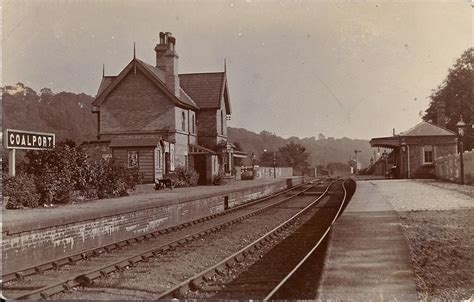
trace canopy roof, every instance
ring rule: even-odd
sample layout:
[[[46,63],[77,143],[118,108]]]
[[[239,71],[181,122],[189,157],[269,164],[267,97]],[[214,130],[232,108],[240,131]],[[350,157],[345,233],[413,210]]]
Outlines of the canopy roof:
[[[399,147],[401,142],[404,138],[413,137],[454,137],[457,135],[454,132],[434,124],[423,121],[406,131],[402,132],[398,135],[389,137],[384,137],[372,138],[370,141],[370,145],[373,147],[395,148]]]

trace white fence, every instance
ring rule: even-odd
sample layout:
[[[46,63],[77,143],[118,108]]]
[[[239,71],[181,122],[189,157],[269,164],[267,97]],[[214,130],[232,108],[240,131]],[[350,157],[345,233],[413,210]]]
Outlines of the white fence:
[[[450,181],[459,183],[461,181],[460,172],[460,154],[452,154],[436,158],[436,178]],[[463,152],[464,170],[464,184],[474,184],[474,150],[469,152]]]

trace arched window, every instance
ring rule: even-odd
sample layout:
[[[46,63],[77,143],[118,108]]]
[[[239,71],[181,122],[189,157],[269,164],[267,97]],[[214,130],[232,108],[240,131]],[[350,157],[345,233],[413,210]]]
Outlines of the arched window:
[[[182,131],[186,131],[186,125],[185,121],[186,121],[185,117],[185,113],[183,110],[182,115],[181,127]]]

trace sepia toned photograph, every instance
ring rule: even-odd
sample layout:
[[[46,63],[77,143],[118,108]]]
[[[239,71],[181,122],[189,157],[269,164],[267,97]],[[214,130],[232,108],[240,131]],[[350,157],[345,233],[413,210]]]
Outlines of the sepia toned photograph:
[[[1,0],[0,82],[2,89],[1,106],[1,296],[3,300],[113,301],[146,300],[185,300],[446,301],[474,301],[474,49],[473,16],[474,2],[467,0],[334,1],[324,0]]]

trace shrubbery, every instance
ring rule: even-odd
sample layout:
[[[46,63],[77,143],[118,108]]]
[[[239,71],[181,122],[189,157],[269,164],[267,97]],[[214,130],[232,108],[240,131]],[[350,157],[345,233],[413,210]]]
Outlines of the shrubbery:
[[[35,207],[41,204],[69,203],[75,190],[86,198],[107,198],[128,195],[127,190],[134,189],[137,184],[141,182],[141,176],[137,170],[129,170],[113,159],[109,160],[102,159],[98,161],[90,159],[84,151],[70,143],[59,143],[53,150],[43,151],[28,151],[26,155],[27,161],[21,168],[22,172],[19,176],[5,180],[5,195],[10,196],[8,208],[17,208],[22,206]]]
[[[127,190],[130,189],[135,189],[136,185],[141,182],[141,176],[138,172],[138,170],[130,170],[126,168],[121,164],[112,159],[108,160],[103,159],[98,162],[96,162],[93,168],[94,174],[90,185],[90,189],[94,190],[97,197],[100,198],[107,198],[128,195]]]
[[[196,172],[192,167],[188,167],[178,166],[173,173],[168,173],[164,175],[164,178],[170,179],[174,182],[174,186],[177,187],[185,187],[196,186],[198,183],[199,177],[199,173]]]
[[[24,207],[28,207],[33,208],[39,206],[39,194],[36,193],[34,178],[29,175],[25,174],[20,174],[14,177],[7,177],[4,173],[3,182],[3,194],[9,197],[6,206],[7,209],[16,209]]]
[[[178,187],[183,187],[196,186],[198,183],[199,178],[199,174],[191,167],[180,167],[182,166],[175,168],[175,172],[177,176],[177,180],[175,186]]]
[[[220,169],[214,179],[213,182],[214,185],[223,185],[225,183],[224,178],[225,174],[223,170],[224,169]]]

